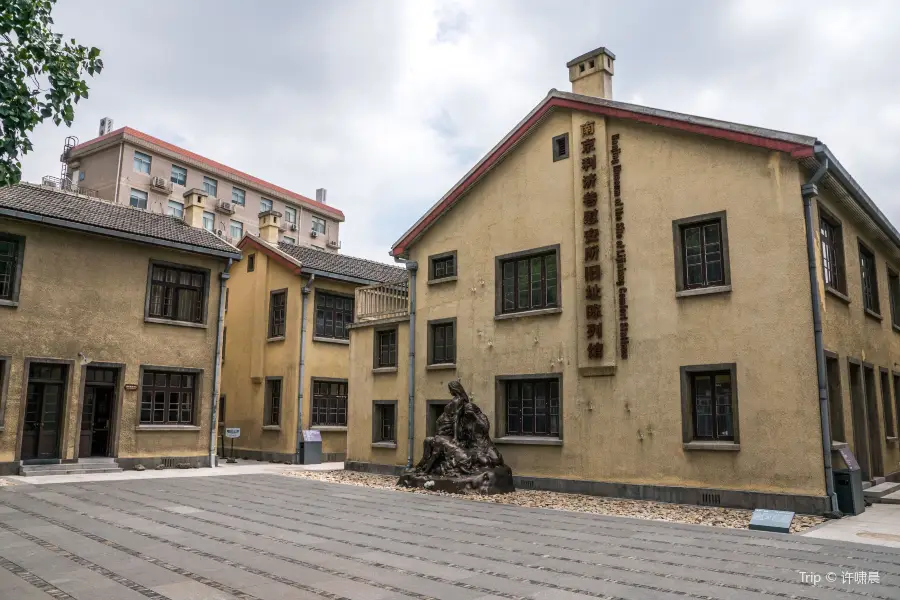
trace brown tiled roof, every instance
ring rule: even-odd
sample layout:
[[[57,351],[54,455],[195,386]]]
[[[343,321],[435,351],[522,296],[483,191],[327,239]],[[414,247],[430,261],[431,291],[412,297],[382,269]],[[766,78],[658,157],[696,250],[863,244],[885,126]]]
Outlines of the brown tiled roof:
[[[327,273],[369,281],[373,283],[392,283],[407,280],[406,269],[365,259],[319,250],[314,248],[296,245],[284,242],[279,242],[278,249],[299,261],[304,271],[310,269]]]
[[[239,258],[240,253],[238,249],[206,230],[191,227],[181,219],[78,195],[60,190],[32,184],[24,183],[0,188],[0,216],[39,222],[49,225],[123,238],[145,243],[174,247],[194,252]]]

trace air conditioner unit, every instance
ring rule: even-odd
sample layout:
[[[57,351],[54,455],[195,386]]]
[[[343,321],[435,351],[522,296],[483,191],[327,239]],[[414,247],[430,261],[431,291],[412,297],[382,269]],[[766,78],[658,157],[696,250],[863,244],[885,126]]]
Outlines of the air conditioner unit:
[[[151,186],[155,188],[167,191],[170,191],[171,187],[170,181],[162,177],[154,176],[151,181]]]
[[[290,226],[290,230],[293,231],[297,231],[297,224],[295,223],[291,223]]]
[[[310,234],[312,238],[316,238],[318,236],[318,232],[316,230],[312,230],[311,229]]]
[[[330,240],[326,243],[328,247],[336,248],[340,248],[340,242],[336,240]]]
[[[234,214],[235,211],[231,202],[222,200],[219,200],[216,205],[218,210],[225,213],[230,214]]]
[[[216,235],[220,237],[224,237],[224,231],[220,229],[218,230],[216,230]]]

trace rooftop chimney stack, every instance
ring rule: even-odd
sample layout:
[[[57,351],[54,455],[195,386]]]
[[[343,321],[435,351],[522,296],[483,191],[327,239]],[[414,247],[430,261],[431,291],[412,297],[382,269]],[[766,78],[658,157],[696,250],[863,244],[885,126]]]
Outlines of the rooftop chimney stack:
[[[316,201],[323,204],[327,204],[326,195],[327,190],[324,188],[318,188],[316,191]]]
[[[110,117],[105,117],[100,120],[100,123],[98,133],[98,137],[105,135],[109,133],[113,130],[113,121]]]
[[[280,229],[282,213],[273,210],[270,210],[259,213],[259,237],[265,242],[272,245],[277,245]]]
[[[183,192],[184,203],[183,220],[190,226],[196,228],[203,228],[203,214],[206,208],[206,203],[208,195],[205,191],[197,188],[193,188]]]
[[[582,55],[568,62],[569,76],[573,93],[612,100],[612,77],[614,73],[614,67],[615,55],[603,46]]]

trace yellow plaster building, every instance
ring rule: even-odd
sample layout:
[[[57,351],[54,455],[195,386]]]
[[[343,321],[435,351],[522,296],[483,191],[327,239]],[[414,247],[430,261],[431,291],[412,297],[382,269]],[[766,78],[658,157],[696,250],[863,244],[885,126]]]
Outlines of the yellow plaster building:
[[[224,437],[224,428],[240,428],[240,437],[234,440],[234,454],[239,457],[291,463],[301,461],[302,428],[321,431],[323,461],[342,461],[346,456],[347,407],[349,370],[349,326],[354,320],[354,290],[361,286],[406,279],[404,270],[393,266],[280,241],[281,212],[268,211],[260,213],[259,236],[245,235],[239,245],[245,257],[231,271],[226,318],[220,422],[220,432]],[[231,441],[219,437],[223,454],[231,452]]]
[[[217,355],[225,305],[220,301],[230,263],[241,256],[237,249],[209,232],[189,226],[202,218],[204,194],[192,194],[183,220],[34,185],[22,184],[0,189],[0,474],[77,471],[89,463],[105,468],[188,464],[207,467],[214,456],[214,401],[219,383]]]
[[[691,503],[825,512],[833,501],[832,468],[844,467],[834,451],[849,444],[869,481],[900,478],[900,449],[897,442],[900,384],[900,235],[826,147],[815,138],[612,101],[613,54],[602,47],[568,63],[573,93],[554,90],[394,244],[392,254],[410,269],[410,311],[376,306],[360,313],[351,330],[348,468],[390,472],[417,461],[438,409],[448,400],[447,382],[459,378],[492,421],[492,434],[521,486]],[[377,347],[389,343],[398,371],[382,374]],[[384,291],[373,287],[356,291],[358,306]]]

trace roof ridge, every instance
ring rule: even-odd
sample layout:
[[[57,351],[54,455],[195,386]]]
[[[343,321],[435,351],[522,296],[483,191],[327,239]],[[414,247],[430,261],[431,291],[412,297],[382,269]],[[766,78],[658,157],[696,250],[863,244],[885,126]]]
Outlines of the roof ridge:
[[[365,262],[371,264],[395,269],[399,271],[404,271],[405,269],[392,264],[346,254],[335,253],[310,246],[304,246],[294,243],[279,241],[279,244],[284,244],[297,247],[305,250],[320,253],[328,257],[342,257]]]

